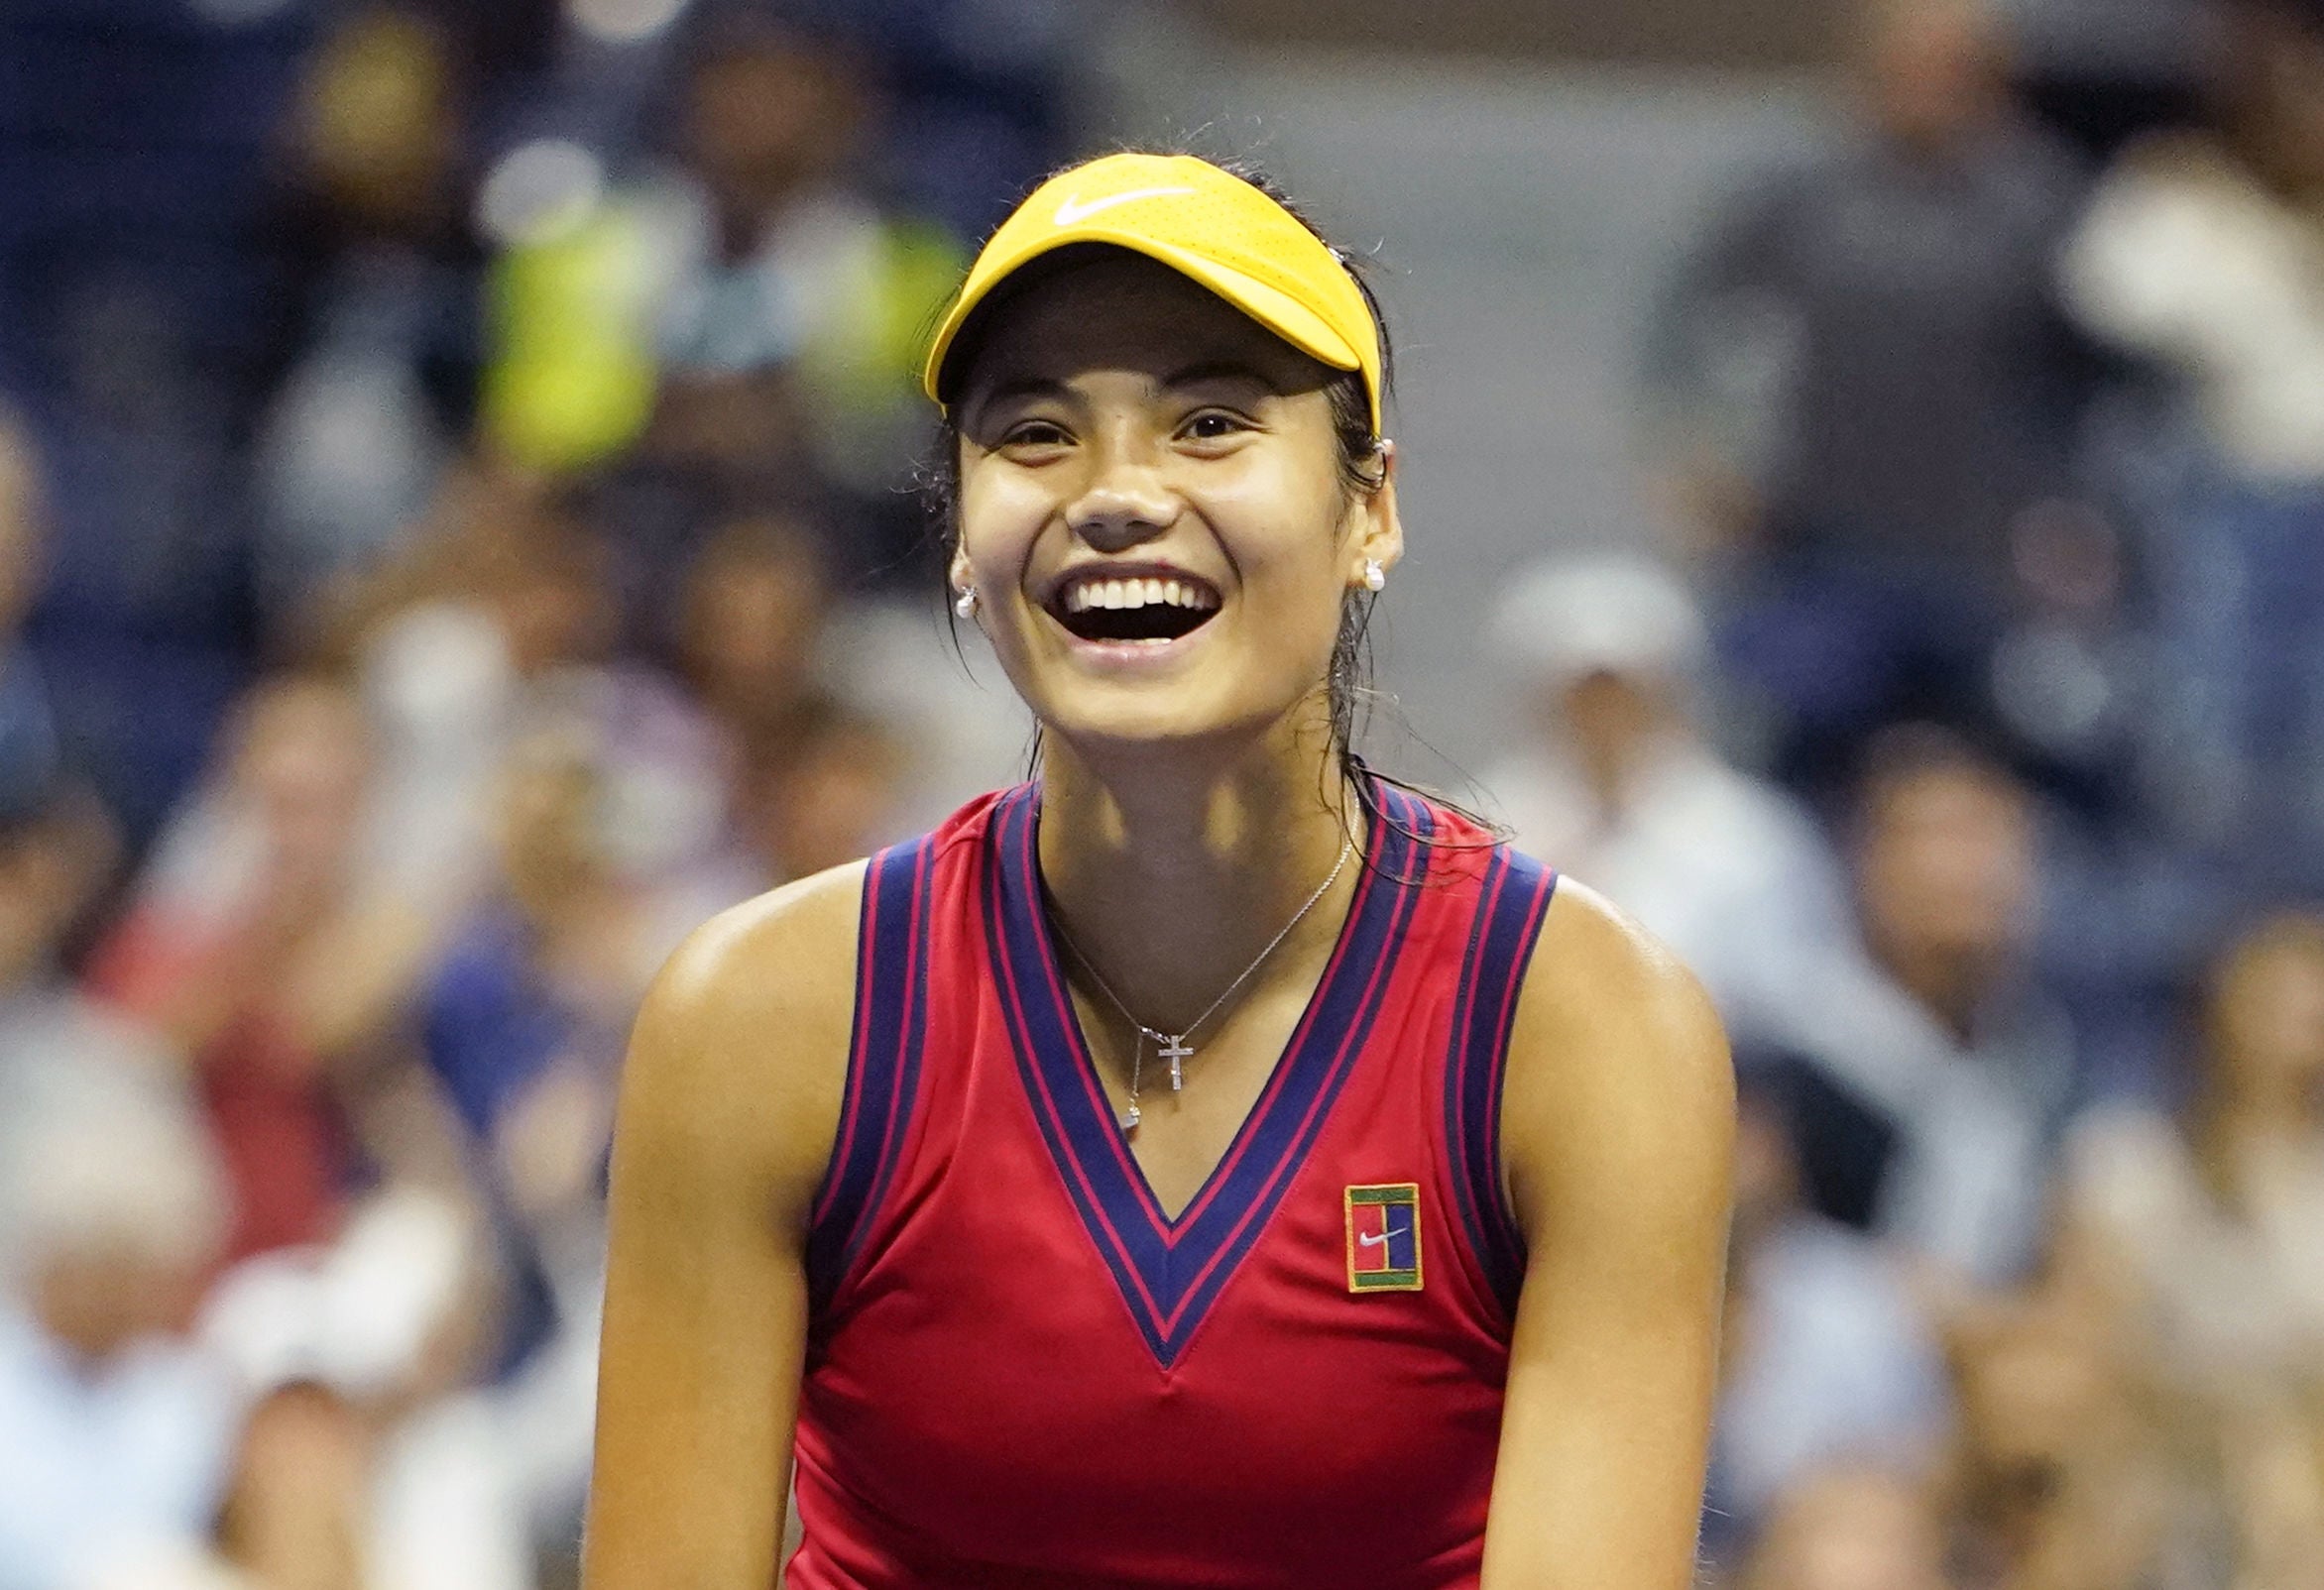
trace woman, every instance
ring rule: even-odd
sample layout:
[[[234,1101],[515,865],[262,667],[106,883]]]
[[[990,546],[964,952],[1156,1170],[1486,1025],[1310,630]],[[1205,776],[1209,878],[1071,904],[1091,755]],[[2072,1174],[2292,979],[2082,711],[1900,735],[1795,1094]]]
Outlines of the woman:
[[[790,1455],[805,1542],[787,1568],[792,1587],[1011,1585],[1551,1586],[1672,1590],[1688,1583],[1713,1365],[1732,1112],[1722,1036],[1692,980],[1609,912],[1456,816],[1378,780],[1347,754],[1348,651],[1401,544],[1377,317],[1340,257],[1267,193],[1200,160],[1125,154],[1068,170],[1032,194],[986,247],[939,331],[925,376],[949,422],[954,588],[1045,731],[1039,783],[978,801],[921,842],[805,881],[718,919],[679,953],[640,1015],[618,1129],[597,1472],[586,1569],[590,1590],[759,1590],[773,1576]]]
[[[2146,1104],[2117,1103],[2094,1109],[2079,1122],[2067,1157],[2057,1268],[2064,1283],[2110,1317],[2150,1360],[2155,1380],[2198,1416],[2233,1421],[2315,1404],[2324,1388],[2324,919],[2286,912],[2254,925],[2219,956],[2204,991],[2191,1096],[2174,1116]]]

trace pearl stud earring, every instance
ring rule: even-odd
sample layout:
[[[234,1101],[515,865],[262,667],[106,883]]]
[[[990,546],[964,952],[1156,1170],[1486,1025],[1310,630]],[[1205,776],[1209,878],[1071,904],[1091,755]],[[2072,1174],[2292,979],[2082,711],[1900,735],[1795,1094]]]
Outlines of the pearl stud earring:
[[[965,621],[974,620],[980,601],[978,590],[970,585],[959,590],[953,605],[954,611],[959,618]]]
[[[1386,582],[1385,570],[1379,560],[1366,558],[1364,565],[1363,583],[1368,592],[1377,593],[1383,590]]]

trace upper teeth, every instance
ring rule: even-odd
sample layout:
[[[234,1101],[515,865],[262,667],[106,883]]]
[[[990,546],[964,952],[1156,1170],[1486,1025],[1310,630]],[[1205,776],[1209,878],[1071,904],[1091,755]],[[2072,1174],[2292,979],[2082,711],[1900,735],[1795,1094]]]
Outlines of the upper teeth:
[[[1218,605],[1213,594],[1198,585],[1173,579],[1149,578],[1089,579],[1073,581],[1064,595],[1064,609],[1070,613],[1094,609],[1135,609],[1150,605],[1167,605],[1203,611]]]

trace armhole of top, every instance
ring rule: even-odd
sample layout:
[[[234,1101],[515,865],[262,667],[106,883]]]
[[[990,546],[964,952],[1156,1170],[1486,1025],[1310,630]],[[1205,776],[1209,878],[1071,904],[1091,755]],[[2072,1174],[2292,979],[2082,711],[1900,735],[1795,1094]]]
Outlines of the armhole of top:
[[[869,862],[859,920],[855,1002],[843,1110],[830,1161],[813,1206],[805,1256],[810,1296],[817,1310],[826,1306],[855,1267],[900,1158],[917,1089],[927,1010],[926,914],[934,846],[926,839],[880,852]]]
[[[1459,1211],[1473,1251],[1507,1316],[1513,1319],[1525,1265],[1525,1243],[1506,1198],[1501,1173],[1500,1114],[1508,1045],[1526,972],[1556,885],[1557,873],[1504,846],[1496,848],[1486,868],[1460,970],[1446,1077],[1446,1127]]]

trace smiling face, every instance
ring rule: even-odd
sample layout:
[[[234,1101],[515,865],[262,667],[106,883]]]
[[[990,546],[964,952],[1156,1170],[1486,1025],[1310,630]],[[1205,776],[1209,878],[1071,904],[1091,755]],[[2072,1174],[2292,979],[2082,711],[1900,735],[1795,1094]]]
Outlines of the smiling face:
[[[995,306],[952,410],[961,430],[958,537],[951,583],[979,593],[979,617],[1014,686],[1047,728],[1077,745],[1248,738],[1324,710],[1326,679],[1347,592],[1361,585],[1367,558],[1391,566],[1402,549],[1392,484],[1351,491],[1342,476],[1328,370],[1191,281],[1143,258],[1110,252],[1065,270]]]

